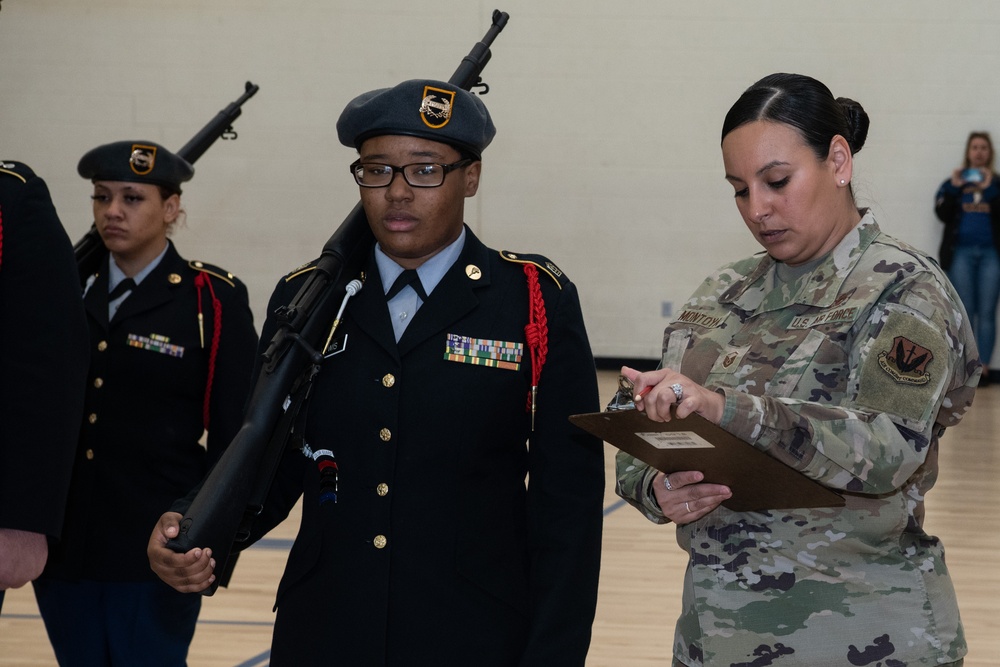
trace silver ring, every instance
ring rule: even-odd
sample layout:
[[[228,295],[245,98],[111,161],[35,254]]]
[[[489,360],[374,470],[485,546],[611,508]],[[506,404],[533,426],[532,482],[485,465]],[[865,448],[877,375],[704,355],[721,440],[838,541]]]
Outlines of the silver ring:
[[[670,386],[673,392],[677,403],[681,402],[683,398],[683,386],[679,383],[675,383]]]
[[[686,511],[691,514],[691,510],[688,502],[683,503],[685,504]]]
[[[666,490],[670,491],[674,490],[670,483],[668,474],[667,476],[666,474],[663,481],[664,482],[664,486]]]

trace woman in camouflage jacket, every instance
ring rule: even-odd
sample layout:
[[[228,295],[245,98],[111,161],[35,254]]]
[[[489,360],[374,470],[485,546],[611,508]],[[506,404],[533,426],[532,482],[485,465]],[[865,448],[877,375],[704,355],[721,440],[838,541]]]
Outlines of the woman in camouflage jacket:
[[[924,254],[882,233],[871,212],[856,207],[851,186],[853,156],[865,142],[869,118],[857,102],[833,96],[823,83],[801,75],[774,74],[751,86],[728,112],[721,137],[726,178],[734,187],[739,214],[766,252],[722,267],[706,280],[665,331],[661,369],[643,374],[625,367],[622,374],[634,383],[637,407],[659,422],[696,413],[845,497],[845,507],[733,512],[722,505],[732,491],[695,471],[664,474],[623,453],[617,459],[617,492],[655,523],[676,522],[678,543],[689,553],[681,613],[674,639],[674,665],[818,667],[960,664],[967,648],[941,542],[923,531],[924,497],[936,480],[939,439],[945,428],[958,422],[970,406],[980,372],[978,352],[961,303],[945,275]]]

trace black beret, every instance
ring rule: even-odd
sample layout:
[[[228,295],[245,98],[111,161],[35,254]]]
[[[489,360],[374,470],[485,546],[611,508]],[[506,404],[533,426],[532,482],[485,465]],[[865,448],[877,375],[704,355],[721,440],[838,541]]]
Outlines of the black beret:
[[[145,141],[119,141],[97,147],[87,152],[80,160],[77,171],[82,177],[95,181],[124,181],[146,183],[163,186],[176,193],[180,193],[180,184],[191,179],[194,173],[194,166],[157,143]]]
[[[337,122],[338,138],[342,144],[360,149],[361,144],[368,138],[383,135],[404,135],[420,137],[448,144],[471,153],[478,158],[494,137],[496,129],[484,104],[478,97],[461,88],[445,82],[419,79],[406,81],[394,87],[375,90],[359,95],[347,105]]]

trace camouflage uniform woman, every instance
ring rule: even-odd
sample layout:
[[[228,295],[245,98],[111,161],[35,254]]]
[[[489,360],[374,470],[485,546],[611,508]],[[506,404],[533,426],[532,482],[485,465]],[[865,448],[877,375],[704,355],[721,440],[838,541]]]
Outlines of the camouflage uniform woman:
[[[732,493],[695,470],[664,475],[626,454],[617,456],[617,492],[655,523],[676,522],[678,544],[689,553],[681,613],[674,639],[674,665],[809,667],[959,665],[967,649],[941,542],[923,531],[924,499],[936,480],[939,439],[970,407],[980,373],[978,352],[961,302],[940,268],[920,252],[882,233],[870,211],[857,208],[850,185],[854,155],[865,142],[869,117],[855,101],[834,98],[822,83],[800,75],[774,74],[751,86],[729,111],[722,133],[723,163],[743,220],[766,252],[720,268],[703,283],[664,333],[661,369],[644,374],[625,367],[622,374],[634,382],[638,407],[660,422],[696,413],[844,496],[845,507],[734,512],[721,505]]]

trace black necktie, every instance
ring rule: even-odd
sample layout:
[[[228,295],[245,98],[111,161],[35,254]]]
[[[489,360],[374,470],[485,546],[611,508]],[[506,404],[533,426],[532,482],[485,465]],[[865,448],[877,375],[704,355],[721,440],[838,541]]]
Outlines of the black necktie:
[[[108,299],[109,303],[114,301],[127,292],[133,290],[136,286],[135,281],[131,278],[125,278],[117,284],[115,288],[109,292]]]
[[[386,294],[387,301],[390,300],[406,286],[409,285],[416,291],[418,295],[423,301],[427,301],[427,296],[420,281],[416,269],[406,269],[396,279]]]

